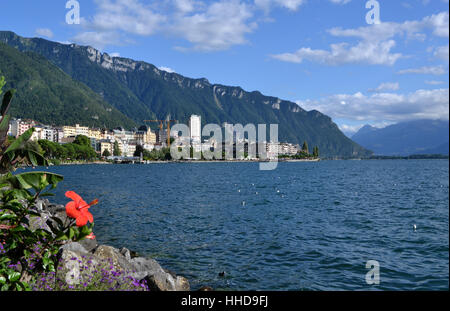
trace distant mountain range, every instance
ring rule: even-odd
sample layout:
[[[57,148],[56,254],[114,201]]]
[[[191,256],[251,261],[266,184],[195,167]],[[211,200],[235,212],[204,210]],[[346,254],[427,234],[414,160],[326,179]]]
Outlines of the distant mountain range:
[[[0,43],[4,43],[16,49],[16,55],[4,46],[5,56],[0,65],[0,71],[6,78],[10,86],[18,88],[18,94],[22,93],[22,98],[15,103],[16,109],[13,114],[32,117],[41,122],[54,123],[74,123],[75,119],[81,124],[113,124],[127,127],[139,125],[146,119],[163,119],[170,118],[186,124],[191,114],[201,115],[203,124],[211,123],[222,124],[226,122],[236,124],[279,124],[279,141],[302,144],[306,140],[310,146],[318,146],[322,157],[362,157],[369,156],[371,152],[357,144],[343,134],[329,117],[317,111],[305,111],[295,103],[264,95],[257,91],[248,92],[239,87],[233,87],[210,83],[207,79],[193,79],[161,70],[151,64],[120,57],[112,57],[93,48],[74,44],[62,44],[38,38],[23,38],[10,31],[0,31]],[[44,89],[43,81],[54,81],[44,76],[36,75],[28,77],[28,75],[16,76],[14,72],[21,69],[21,65],[33,71],[46,65],[49,77],[57,74],[69,85],[77,89],[77,94],[84,94],[86,99],[72,100],[70,105],[54,83],[48,85],[47,93],[37,92],[29,86],[41,80],[39,84]],[[51,92],[59,94],[59,100],[47,100],[46,94]],[[23,64],[8,59],[27,58],[34,60]],[[68,106],[72,107],[65,114],[61,114]],[[69,118],[69,114],[76,115],[78,118]],[[70,84],[67,78],[73,79]],[[111,117],[107,120],[108,112]]]
[[[353,140],[362,146],[371,150],[377,155],[399,156],[403,156],[415,154],[449,154],[449,121],[437,120],[414,120],[416,121],[403,122],[380,129],[367,125],[360,129],[357,133],[352,136]]]

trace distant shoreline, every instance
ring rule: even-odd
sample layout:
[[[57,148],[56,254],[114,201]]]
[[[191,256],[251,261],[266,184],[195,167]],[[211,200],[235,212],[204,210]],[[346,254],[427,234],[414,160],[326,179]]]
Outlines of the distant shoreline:
[[[184,164],[205,163],[284,163],[309,162],[314,163],[324,161],[361,161],[388,160],[449,160],[449,156],[437,156],[431,157],[411,156],[399,157],[383,156],[378,157],[356,159],[326,159],[328,158],[320,159],[281,159],[277,161],[270,161],[248,160],[180,160],[158,161],[148,161],[144,163],[117,163],[105,161],[83,162],[62,163],[58,164],[50,164],[50,166],[66,166],[89,165],[101,165],[124,164],[142,165],[151,164],[179,164],[186,163]]]

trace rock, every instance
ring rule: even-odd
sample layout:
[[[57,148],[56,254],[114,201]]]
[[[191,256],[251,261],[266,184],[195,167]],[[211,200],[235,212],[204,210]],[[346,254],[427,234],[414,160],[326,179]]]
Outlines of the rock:
[[[94,237],[93,241],[92,239],[86,239],[82,240],[79,242],[88,252],[93,253],[98,246],[98,243],[96,239]]]
[[[131,255],[130,250],[127,250],[129,249],[122,247],[124,248],[121,248],[119,252],[129,261],[131,260]]]
[[[172,275],[171,273],[165,271],[155,260],[138,257],[139,258],[134,258],[130,261],[134,268],[136,278],[141,279],[145,279],[150,290],[159,291],[186,291],[190,290],[190,286],[188,280],[183,277],[179,276]]]
[[[65,281],[68,285],[73,286],[84,283],[89,281],[89,279],[83,279],[88,278],[92,271],[94,271],[99,262],[97,259],[92,256],[87,256],[83,255],[77,251],[73,251],[68,249],[61,249],[61,266],[58,267],[57,272],[57,278]],[[70,243],[68,247],[74,249],[79,249],[80,245],[74,243]],[[82,267],[87,267],[87,269],[82,269]]]
[[[33,231],[40,229],[43,229],[47,231],[51,232],[51,230],[49,226],[48,227],[47,222],[51,216],[51,215],[45,212],[43,212],[39,215],[41,216],[27,216],[27,217],[29,220],[29,228]]]
[[[190,291],[190,286],[189,281],[185,278],[181,276],[177,276],[176,281],[176,291]]]
[[[133,265],[116,249],[110,246],[102,245],[100,246],[99,246],[95,249],[94,256],[103,259],[111,260],[113,265],[116,270],[121,270],[127,272],[134,272]]]
[[[208,286],[204,286],[202,287],[197,291],[214,291],[213,288],[212,288]]]
[[[63,251],[70,251],[78,254],[77,255],[77,256],[81,254],[84,255],[90,254],[89,253],[89,252],[81,243],[77,242],[72,242],[62,246],[61,249]]]

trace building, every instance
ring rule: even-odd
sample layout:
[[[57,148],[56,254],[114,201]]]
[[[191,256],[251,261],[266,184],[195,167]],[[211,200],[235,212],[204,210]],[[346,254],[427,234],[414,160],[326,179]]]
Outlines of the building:
[[[202,139],[201,130],[201,117],[197,115],[192,115],[190,118],[190,135],[191,141],[194,145],[195,144],[201,143],[201,137]]]
[[[97,142],[97,146],[96,151],[101,153],[99,154],[102,155],[103,155],[106,150],[111,154],[109,155],[113,155],[113,147],[114,143],[112,140],[104,139]]]
[[[102,131],[99,129],[93,129],[89,128],[87,137],[97,139],[95,140],[99,140],[103,139]]]
[[[143,126],[139,128],[139,129],[135,134],[135,139],[136,143],[143,146],[146,145],[152,145],[156,144],[157,140],[157,136],[155,132],[152,131],[150,127],[144,126]]]
[[[158,130],[156,133],[156,139],[158,144],[161,145],[167,145],[167,130]]]
[[[16,137],[16,138],[20,136],[28,130],[38,124],[34,121],[32,120],[12,119],[10,123],[10,132],[12,136]]]
[[[123,157],[133,157],[137,146],[135,142],[126,142],[124,143],[123,143],[121,152]]]
[[[62,128],[64,135],[64,137],[69,137],[74,136],[83,135],[88,137],[89,133],[89,128],[87,127],[81,126],[78,124],[74,125],[76,126],[63,126]]]
[[[124,142],[125,142],[135,141],[135,133],[131,131],[127,131],[122,128],[118,128],[118,129],[113,130],[114,139],[116,140],[120,140]]]

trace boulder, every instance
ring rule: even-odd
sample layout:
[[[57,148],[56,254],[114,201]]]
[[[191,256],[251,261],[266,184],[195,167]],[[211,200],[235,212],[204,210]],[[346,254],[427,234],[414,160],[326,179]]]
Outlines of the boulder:
[[[80,241],[79,243],[89,252],[93,253],[96,249],[98,247],[98,243],[96,239],[95,238],[93,239],[85,239]]]
[[[146,280],[150,290],[159,291],[190,291],[190,286],[188,280],[180,276],[174,275],[164,270],[155,260],[139,257],[134,258],[130,261],[134,268],[135,273],[134,277],[141,280],[144,279]]]
[[[61,249],[61,258],[60,262],[61,266],[58,267],[57,272],[57,278],[63,280],[70,286],[75,286],[89,281],[88,277],[91,275],[95,268],[99,263],[99,261],[91,255],[91,256],[86,255],[78,252],[82,250],[81,245],[75,243],[71,243],[64,246],[68,249]]]
[[[63,251],[69,251],[77,254],[77,256],[82,255],[88,255],[89,253],[89,252],[81,243],[77,242],[72,242],[62,246],[61,249]]]
[[[133,265],[128,261],[126,257],[121,254],[117,249],[110,246],[102,245],[101,245],[96,248],[94,252],[94,256],[103,259],[111,260],[113,265],[116,270],[121,270],[127,272],[134,272]]]

